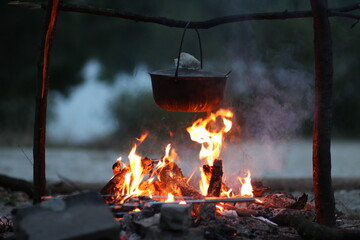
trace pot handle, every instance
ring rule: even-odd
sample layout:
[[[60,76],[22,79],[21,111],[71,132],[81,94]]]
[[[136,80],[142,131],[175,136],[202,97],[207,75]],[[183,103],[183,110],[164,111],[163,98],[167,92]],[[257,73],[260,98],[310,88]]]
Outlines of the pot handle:
[[[182,46],[185,34],[186,31],[191,22],[192,21],[188,21],[186,25],[185,26],[182,36],[181,40],[180,45],[178,56],[178,60],[176,69],[175,74],[175,78],[179,77],[178,76],[178,72],[180,60],[180,56],[182,48]],[[199,32],[197,28],[194,28],[197,34],[198,38],[199,45],[200,51],[200,67],[202,70],[203,66],[202,47],[201,42],[200,36]]]

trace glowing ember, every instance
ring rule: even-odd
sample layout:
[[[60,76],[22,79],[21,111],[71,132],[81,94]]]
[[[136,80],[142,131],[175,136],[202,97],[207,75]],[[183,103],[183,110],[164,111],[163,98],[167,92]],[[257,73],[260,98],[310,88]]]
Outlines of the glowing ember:
[[[169,193],[168,194],[168,198],[164,201],[167,202],[174,202],[175,201],[174,196],[173,194]]]
[[[240,177],[238,177],[238,179],[242,185],[241,188],[240,195],[246,197],[253,197],[253,189],[251,183],[251,177],[250,170],[247,171],[247,176],[242,178]]]
[[[232,122],[228,119],[233,117],[233,113],[229,110],[221,109],[216,112],[217,113],[212,113],[205,119],[200,118],[194,122],[192,126],[187,128],[187,132],[188,131],[192,140],[201,144],[202,146],[199,156],[200,160],[206,160],[209,166],[213,166],[213,161],[219,157],[223,140],[223,134],[229,132],[232,126]],[[221,119],[222,124],[219,124],[219,119]]]
[[[224,207],[219,204],[216,204],[216,211],[220,213],[224,211]]]
[[[235,195],[234,194],[231,188],[227,191],[225,191],[222,187],[222,191],[220,195],[222,197],[228,197],[229,198],[233,196],[231,195]]]

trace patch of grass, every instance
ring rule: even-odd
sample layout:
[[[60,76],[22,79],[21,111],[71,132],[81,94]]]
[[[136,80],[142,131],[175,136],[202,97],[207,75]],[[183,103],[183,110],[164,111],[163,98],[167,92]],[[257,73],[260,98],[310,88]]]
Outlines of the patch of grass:
[[[13,195],[12,195],[5,197],[3,200],[4,204],[7,206],[16,206],[17,198]]]

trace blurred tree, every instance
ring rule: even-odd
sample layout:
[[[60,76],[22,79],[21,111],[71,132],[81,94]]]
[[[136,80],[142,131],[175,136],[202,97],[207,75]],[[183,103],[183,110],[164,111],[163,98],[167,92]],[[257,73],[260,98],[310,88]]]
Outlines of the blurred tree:
[[[156,136],[157,140],[168,140],[175,136],[184,139],[185,129],[192,124],[195,116],[199,116],[199,114],[194,113],[172,112],[163,110],[156,105],[153,99],[151,92],[144,91],[135,95],[130,93],[121,95],[112,101],[112,110],[114,118],[118,120],[118,129],[115,134],[116,138],[112,137],[120,146],[124,146],[124,143],[128,143],[130,139],[139,136],[141,132],[146,130],[151,132],[151,137]]]
[[[81,70],[88,59],[97,59],[102,65],[101,79],[110,82],[114,80],[114,76],[121,72],[131,72],[139,63],[147,65],[149,69],[160,69],[172,66],[172,59],[177,55],[182,29],[168,28],[154,24],[138,23],[121,19],[109,18],[78,13],[60,12],[56,30],[50,66],[50,90],[59,92],[66,95],[73,87],[82,82]],[[312,31],[311,18],[281,21],[260,21],[229,24],[200,32],[202,38],[205,67],[225,72],[235,67],[231,64],[239,59],[250,64],[257,61],[263,63],[268,69],[274,69],[280,66],[287,69],[299,69],[313,73]],[[0,95],[0,132],[7,130],[21,132],[32,131],[34,92],[38,55],[43,18],[43,11],[24,9],[8,6],[6,1],[0,1],[0,8],[0,75],[2,93]],[[360,95],[354,90],[359,88],[359,70],[357,66],[359,59],[359,26],[349,30],[352,20],[333,18],[334,54],[335,105],[334,121],[336,133],[340,136],[360,136],[360,128],[357,124],[360,120]],[[195,21],[226,15],[244,13],[310,9],[308,1],[270,1],[266,0],[252,1],[244,1],[230,0],[225,3],[217,0],[210,0],[205,3],[188,0],[180,1],[158,0],[146,1],[103,0],[80,1],[78,3],[107,8],[117,8],[127,11],[148,15]],[[183,47],[185,51],[197,56],[199,49],[194,31],[188,31]],[[354,2],[350,0],[333,0],[328,2],[330,7],[338,7]],[[246,99],[249,93],[237,93],[239,99]],[[235,85],[232,79],[229,83],[229,90]],[[67,0],[63,3],[72,3],[72,0]],[[118,109],[123,108],[119,102]],[[132,101],[145,102],[138,99]],[[130,118],[128,124],[132,124]]]

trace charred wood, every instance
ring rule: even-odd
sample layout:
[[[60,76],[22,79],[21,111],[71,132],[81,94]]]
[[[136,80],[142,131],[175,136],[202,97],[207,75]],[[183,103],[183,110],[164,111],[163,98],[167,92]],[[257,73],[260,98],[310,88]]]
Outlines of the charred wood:
[[[173,169],[179,169],[175,162],[171,164],[168,164],[162,169],[157,173],[156,173],[160,179],[160,184],[162,189],[163,187],[167,192],[171,193],[175,196],[188,196],[192,197],[196,199],[200,199],[204,197],[196,190],[196,189],[186,182],[181,172],[177,171],[178,170],[173,171]]]
[[[260,181],[252,181],[252,185],[254,197],[259,197],[263,196],[264,193],[270,190],[270,188],[263,185],[264,184]]]
[[[125,179],[125,175],[130,172],[130,169],[128,168],[124,168],[121,172],[112,177],[108,183],[101,189],[100,193],[103,195],[112,195],[121,194],[123,187],[123,186]],[[113,196],[109,196],[104,198],[106,202],[112,202],[117,197]]]
[[[288,208],[293,209],[304,209],[305,205],[306,206],[308,199],[308,195],[304,193],[300,196],[301,197],[296,198],[296,202],[293,204],[289,206],[288,207]]]
[[[222,160],[218,159],[216,159],[212,168],[211,169],[211,177],[209,182],[209,186],[207,194],[207,196],[214,197],[219,197],[221,192],[222,182],[223,171],[222,168],[223,168],[222,164]]]
[[[29,195],[29,197],[33,197],[33,184],[27,181],[21,179],[15,178],[0,174],[0,186],[5,187],[3,188],[9,189],[15,191],[22,191]]]
[[[360,239],[360,230],[356,229],[346,229],[332,228],[313,222],[307,218],[307,216],[298,212],[295,214],[285,214],[282,216],[282,220],[280,223],[276,218],[271,220],[281,225],[288,225],[294,227],[303,239],[324,240],[322,239],[331,240],[351,240]]]

